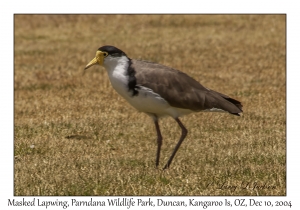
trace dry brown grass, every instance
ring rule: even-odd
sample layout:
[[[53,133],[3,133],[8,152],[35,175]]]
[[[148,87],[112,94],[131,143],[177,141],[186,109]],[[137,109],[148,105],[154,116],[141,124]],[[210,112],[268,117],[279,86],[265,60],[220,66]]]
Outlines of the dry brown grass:
[[[286,36],[285,32],[286,22],[285,15],[100,15],[15,15],[15,74],[14,78],[15,108],[14,191],[15,195],[286,195],[286,188]],[[244,116],[240,118],[229,114],[211,113],[198,113],[183,117],[182,121],[189,130],[188,136],[179,150],[169,170],[155,169],[156,136],[153,123],[145,114],[139,113],[114,91],[109,82],[105,70],[99,67],[93,67],[83,76],[83,69],[95,54],[96,50],[104,44],[115,45],[126,52],[131,58],[155,61],[186,72],[207,87],[227,94],[242,101],[244,106]],[[166,118],[161,120],[163,139],[161,165],[165,164],[180,136],[180,130],[174,120]],[[271,189],[252,189],[254,184],[272,186]],[[225,189],[225,185],[238,187],[234,189]],[[249,188],[243,189],[246,183],[250,183]]]

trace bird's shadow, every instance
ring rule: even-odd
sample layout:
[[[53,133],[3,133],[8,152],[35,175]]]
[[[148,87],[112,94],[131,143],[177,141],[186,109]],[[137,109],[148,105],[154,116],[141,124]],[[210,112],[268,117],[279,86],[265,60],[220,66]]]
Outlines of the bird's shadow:
[[[80,135],[69,135],[64,137],[67,139],[68,139],[83,140],[90,139],[91,137],[90,136]]]

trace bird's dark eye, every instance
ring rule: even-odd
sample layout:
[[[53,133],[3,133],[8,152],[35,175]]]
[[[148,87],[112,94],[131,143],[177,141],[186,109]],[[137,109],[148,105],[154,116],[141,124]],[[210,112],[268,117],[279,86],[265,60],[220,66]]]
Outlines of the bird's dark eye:
[[[107,57],[108,55],[108,53],[107,52],[103,52],[104,57]]]

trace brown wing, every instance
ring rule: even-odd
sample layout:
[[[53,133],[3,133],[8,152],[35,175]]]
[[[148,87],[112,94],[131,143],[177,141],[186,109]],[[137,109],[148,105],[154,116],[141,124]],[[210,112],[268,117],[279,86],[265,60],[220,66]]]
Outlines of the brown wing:
[[[143,86],[151,89],[155,92],[161,95],[170,105],[178,108],[189,109],[195,111],[199,111],[214,108],[221,109],[230,113],[238,115],[242,112],[242,106],[240,102],[225,95],[212,90],[207,89],[198,82],[186,74],[182,72],[163,65],[146,61],[135,60],[131,60],[131,68],[135,70],[136,84],[138,86]]]

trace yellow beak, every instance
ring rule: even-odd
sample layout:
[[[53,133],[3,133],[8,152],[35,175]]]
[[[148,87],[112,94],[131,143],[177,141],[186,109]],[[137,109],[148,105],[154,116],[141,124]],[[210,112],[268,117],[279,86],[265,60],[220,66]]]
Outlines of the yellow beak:
[[[90,61],[86,66],[84,70],[85,70],[91,67],[92,66],[97,64],[98,65],[103,66],[104,58],[104,53],[101,51],[97,51],[96,54],[95,58]]]

